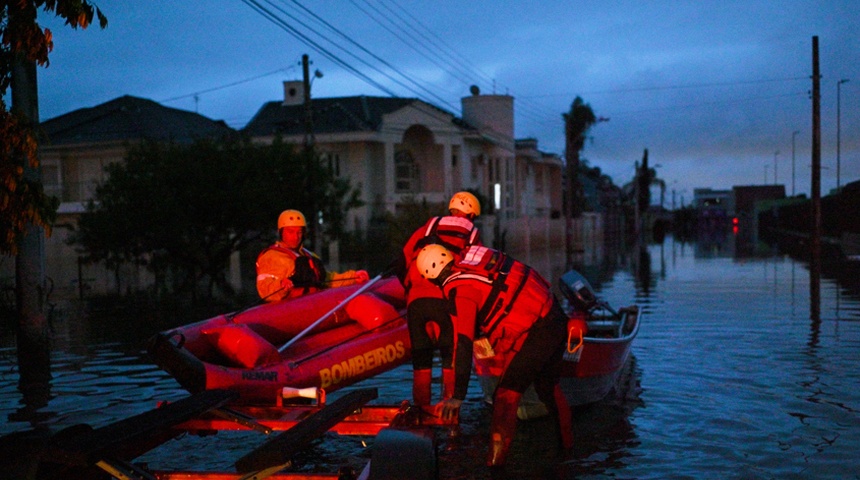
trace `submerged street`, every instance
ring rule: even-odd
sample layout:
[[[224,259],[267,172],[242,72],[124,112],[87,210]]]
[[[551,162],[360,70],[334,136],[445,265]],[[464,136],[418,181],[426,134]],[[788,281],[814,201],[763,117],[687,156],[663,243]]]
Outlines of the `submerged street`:
[[[752,257],[737,257],[731,234],[698,243],[683,243],[670,237],[635,254],[620,254],[581,268],[599,295],[615,307],[636,303],[644,309],[641,330],[633,345],[633,356],[616,390],[601,402],[574,411],[576,446],[571,457],[563,460],[546,434],[545,420],[520,421],[509,465],[516,478],[842,478],[855,478],[860,467],[855,448],[860,442],[860,393],[856,389],[860,376],[856,365],[860,348],[860,291],[857,284],[839,283],[835,278],[851,279],[850,269],[860,267],[845,263],[841,272],[824,272],[821,287],[821,319],[810,319],[809,273],[804,262],[774,251]],[[71,319],[54,323],[55,347],[50,402],[34,411],[25,405],[17,388],[14,337],[6,333],[0,346],[0,414],[4,419],[0,435],[37,428],[55,431],[81,422],[96,427],[154,408],[158,401],[180,399],[187,393],[147,358],[143,346],[148,326],[136,326],[121,318]],[[223,432],[209,437],[183,436],[137,459],[155,470],[233,471],[233,462],[266,439],[258,432]],[[473,379],[461,419],[461,434],[452,438],[439,431],[440,479],[486,478],[481,467],[486,449],[489,408],[481,402],[481,390]],[[373,438],[339,437],[329,433],[296,461],[295,471],[335,472],[345,464],[360,470],[369,457]],[[411,396],[411,369],[406,365],[357,385],[379,388],[379,403],[397,403]]]

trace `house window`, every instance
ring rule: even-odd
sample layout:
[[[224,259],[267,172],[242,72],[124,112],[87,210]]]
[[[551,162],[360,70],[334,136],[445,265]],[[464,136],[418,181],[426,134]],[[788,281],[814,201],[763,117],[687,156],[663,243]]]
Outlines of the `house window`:
[[[41,168],[42,174],[42,181],[46,195],[56,196],[62,200],[62,186],[60,172],[58,165],[54,164],[43,163]]]
[[[539,165],[535,165],[534,171],[535,191],[537,193],[543,193],[544,189],[544,171],[543,166]]]
[[[333,153],[329,153],[324,156],[327,158],[329,171],[336,177],[340,177],[340,159],[339,154]]]
[[[471,163],[471,179],[473,182],[479,180],[480,170],[482,164],[483,166],[483,157],[479,156],[473,156]]]
[[[402,151],[395,154],[395,189],[396,193],[412,193],[417,192],[418,182],[418,168],[410,152],[408,151]]]

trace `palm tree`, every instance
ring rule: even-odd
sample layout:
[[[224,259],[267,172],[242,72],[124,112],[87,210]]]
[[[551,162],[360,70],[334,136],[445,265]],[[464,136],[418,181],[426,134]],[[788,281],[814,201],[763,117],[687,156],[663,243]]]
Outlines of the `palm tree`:
[[[578,177],[580,161],[580,152],[583,148],[588,130],[598,121],[589,104],[584,103],[581,97],[577,96],[572,103],[568,113],[563,114],[565,125],[565,153],[567,185],[567,194],[566,203],[568,218],[578,218],[582,212],[582,187]]]

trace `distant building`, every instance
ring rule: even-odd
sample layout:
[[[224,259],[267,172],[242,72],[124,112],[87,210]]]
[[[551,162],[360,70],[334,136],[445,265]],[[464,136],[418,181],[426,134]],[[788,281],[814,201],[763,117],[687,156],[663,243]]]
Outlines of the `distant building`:
[[[732,192],[728,190],[715,190],[708,188],[696,188],[694,191],[693,206],[697,211],[697,221],[700,229],[715,228],[722,228],[729,225],[731,212],[734,210]]]
[[[373,216],[384,212],[397,213],[398,206],[411,199],[425,200],[430,203],[445,203],[455,191],[470,189],[479,192],[491,202],[482,209],[493,216],[486,219],[503,222],[525,216],[547,217],[561,209],[560,179],[562,164],[560,157],[540,152],[534,139],[514,140],[513,97],[506,95],[482,95],[477,92],[462,99],[462,118],[416,98],[355,96],[351,97],[315,98],[306,103],[303,95],[296,93],[301,82],[284,82],[284,100],[266,102],[242,131],[256,142],[270,143],[278,136],[288,143],[299,145],[312,141],[316,149],[339,176],[346,177],[360,190],[365,206],[350,212],[348,222],[350,228],[365,229]]]
[[[754,247],[759,238],[759,216],[761,205],[772,205],[768,201],[785,199],[785,185],[755,185],[753,186],[733,186],[734,208],[733,215],[738,243],[746,248],[738,247],[736,251],[741,252]]]
[[[752,218],[755,216],[757,203],[768,200],[780,200],[786,197],[784,185],[756,185],[752,186],[736,186],[732,188],[733,204],[734,202],[732,213],[735,217]]]

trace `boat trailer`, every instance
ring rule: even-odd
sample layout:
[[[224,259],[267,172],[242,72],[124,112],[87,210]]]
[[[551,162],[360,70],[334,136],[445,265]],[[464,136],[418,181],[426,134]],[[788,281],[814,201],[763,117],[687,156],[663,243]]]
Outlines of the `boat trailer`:
[[[94,429],[88,425],[78,425],[66,428],[49,437],[37,450],[35,462],[39,465],[29,479],[93,479],[116,478],[120,480],[259,480],[267,478],[275,480],[385,480],[402,479],[433,480],[439,477],[433,427],[456,428],[458,421],[444,421],[405,401],[399,405],[369,405],[378,395],[376,387],[352,390],[327,404],[324,390],[316,389],[316,401],[308,404],[279,403],[271,406],[234,405],[239,393],[229,390],[206,390],[173,402],[161,402],[155,409]],[[255,430],[268,437],[262,444],[235,461],[235,472],[154,471],[132,462],[135,458],[185,433],[206,435],[227,430]],[[286,472],[296,454],[310,446],[312,441],[329,431],[342,435],[375,436],[370,460],[360,473],[346,467],[332,474]]]

